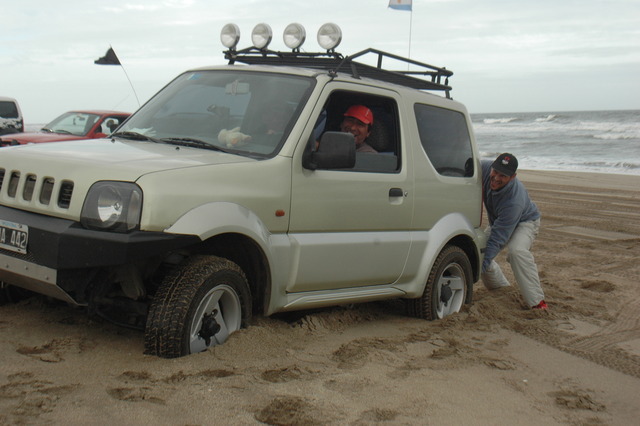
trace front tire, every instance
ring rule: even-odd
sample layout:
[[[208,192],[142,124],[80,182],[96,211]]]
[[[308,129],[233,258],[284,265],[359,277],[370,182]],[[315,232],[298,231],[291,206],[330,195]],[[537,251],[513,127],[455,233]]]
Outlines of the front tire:
[[[464,251],[456,246],[446,246],[438,256],[431,270],[422,296],[408,301],[408,312],[412,316],[429,320],[441,319],[447,316],[460,311],[461,307],[472,299],[472,271],[470,262]]]
[[[214,256],[194,256],[168,275],[159,288],[150,307],[145,330],[145,354],[155,355],[165,358],[174,358],[204,351],[212,346],[224,343],[231,334],[247,324],[251,314],[251,300],[249,288],[245,275],[238,265],[228,260]]]

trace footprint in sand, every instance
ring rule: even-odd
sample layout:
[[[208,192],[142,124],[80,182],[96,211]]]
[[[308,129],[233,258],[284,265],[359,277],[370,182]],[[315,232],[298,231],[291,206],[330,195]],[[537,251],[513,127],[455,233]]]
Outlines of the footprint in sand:
[[[266,381],[273,383],[279,383],[288,382],[301,379],[303,373],[296,365],[291,367],[286,367],[282,368],[263,371],[261,375],[261,378]]]
[[[7,376],[8,382],[0,386],[0,398],[3,402],[0,418],[2,424],[33,424],[35,419],[45,413],[52,412],[60,400],[81,386],[77,384],[58,385],[50,381],[38,379],[35,374],[28,372],[19,372]]]
[[[330,423],[329,416],[330,410],[321,410],[305,398],[293,396],[281,396],[272,400],[263,408],[258,411],[254,416],[257,421],[271,425],[301,425],[316,426]]]
[[[40,346],[21,346],[16,349],[17,353],[45,362],[55,363],[64,361],[65,359],[63,355],[67,353],[81,353],[90,348],[95,347],[94,343],[84,339],[76,339],[69,338],[65,339],[54,339]]]
[[[594,400],[592,396],[585,391],[575,389],[573,390],[561,390],[550,393],[550,396],[554,397],[557,405],[565,407],[569,409],[578,410],[586,410],[599,412],[606,410],[606,406]]]
[[[166,405],[165,400],[154,395],[154,392],[152,388],[143,386],[144,387],[124,387],[107,389],[107,392],[112,398],[123,401],[132,402],[147,402],[162,405]]]

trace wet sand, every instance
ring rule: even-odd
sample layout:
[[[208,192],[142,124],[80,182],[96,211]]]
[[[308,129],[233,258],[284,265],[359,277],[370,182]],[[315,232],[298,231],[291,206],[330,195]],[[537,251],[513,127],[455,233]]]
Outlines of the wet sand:
[[[38,297],[0,306],[0,424],[100,424],[203,424],[344,425],[394,424],[409,425],[438,424],[527,425],[551,424],[636,425],[640,410],[640,176],[531,171],[518,173],[542,212],[542,228],[533,248],[550,311],[527,311],[514,287],[488,293],[479,282],[474,286],[474,302],[458,314],[435,323],[405,317],[401,302],[384,302],[255,319],[250,327],[234,334],[225,345],[189,357],[167,360],[143,355],[143,334],[88,318],[83,311]],[[502,254],[498,259],[507,274],[511,271]]]

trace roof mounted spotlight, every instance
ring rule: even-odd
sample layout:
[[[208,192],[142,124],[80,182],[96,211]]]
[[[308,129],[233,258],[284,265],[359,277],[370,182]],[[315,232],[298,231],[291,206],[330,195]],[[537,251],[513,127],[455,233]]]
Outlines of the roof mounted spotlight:
[[[220,38],[223,45],[230,50],[234,50],[238,43],[240,38],[240,32],[239,28],[236,24],[230,23],[224,26],[221,31]]]
[[[342,37],[342,33],[340,28],[338,25],[331,23],[326,23],[320,27],[317,36],[317,40],[320,46],[328,51],[333,51],[340,44]]]
[[[256,49],[262,50],[267,48],[272,39],[272,30],[269,25],[264,23],[260,23],[254,27],[251,37],[253,45]]]
[[[283,35],[284,42],[286,46],[290,48],[295,52],[299,52],[300,45],[301,47],[306,39],[306,33],[305,29],[301,24],[295,23],[290,23],[285,29]]]

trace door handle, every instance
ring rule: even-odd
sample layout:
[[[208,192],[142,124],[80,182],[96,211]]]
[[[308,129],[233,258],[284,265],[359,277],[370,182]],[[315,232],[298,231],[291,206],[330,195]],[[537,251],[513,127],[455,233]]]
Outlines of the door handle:
[[[403,197],[404,195],[404,191],[400,188],[391,188],[389,191],[389,197]]]

